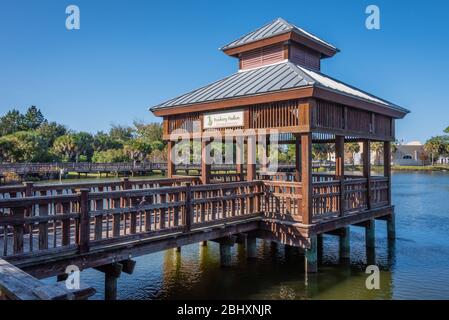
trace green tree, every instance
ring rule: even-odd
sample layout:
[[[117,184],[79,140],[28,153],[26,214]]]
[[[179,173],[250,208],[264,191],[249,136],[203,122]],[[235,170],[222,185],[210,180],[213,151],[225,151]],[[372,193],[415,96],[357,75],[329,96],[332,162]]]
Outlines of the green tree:
[[[134,130],[132,127],[126,126],[116,125],[112,125],[112,126],[109,132],[109,135],[113,140],[118,141],[123,143],[132,139],[133,139],[134,135]]]
[[[95,151],[92,157],[92,162],[99,163],[104,163],[121,162],[125,162],[130,160],[128,156],[126,154],[123,149],[108,149],[110,150],[100,151]]]
[[[354,167],[355,161],[355,154],[359,152],[360,152],[360,147],[359,143],[355,142],[345,143],[344,148],[346,153],[350,153],[351,155],[351,162]]]
[[[373,142],[369,145],[371,145],[371,150],[374,151],[375,157],[374,162],[376,165],[380,165],[381,163],[381,157],[383,154],[383,143],[381,142]]]
[[[77,146],[76,139],[74,135],[69,133],[59,137],[54,141],[53,148],[54,153],[58,155],[62,160],[67,162],[72,161],[74,160],[77,153]]]
[[[445,130],[444,128],[444,132],[448,134],[449,134],[449,125]]]
[[[45,119],[41,111],[35,106],[30,106],[32,107],[29,107],[23,118],[25,130],[34,130],[38,128],[44,123]]]
[[[51,148],[51,147],[56,139],[61,136],[66,134],[67,130],[65,126],[57,123],[56,122],[52,122],[44,121],[36,131],[38,134],[42,136],[42,137],[46,143],[47,148]]]
[[[431,159],[432,165],[434,164],[434,160],[440,156],[445,156],[449,154],[449,136],[435,136],[427,140],[424,146],[425,151],[429,153],[431,155]]]
[[[111,149],[119,149],[123,147],[123,143],[119,141],[115,140],[109,135],[108,134],[101,131],[99,131],[93,138],[93,147],[94,151],[105,151]]]
[[[1,153],[0,157],[6,161],[11,162],[45,162],[51,160],[51,156],[49,153],[44,140],[36,131],[19,131],[12,134],[1,137],[0,148]]]
[[[146,140],[149,142],[153,142],[158,141],[162,142],[163,130],[162,125],[159,123],[154,123],[144,124],[143,122],[139,121],[135,121],[134,124],[136,131],[137,136]]]
[[[312,155],[313,159],[318,160],[327,160],[329,154],[335,151],[335,149],[334,144],[326,143],[320,143],[316,144],[312,144]]]
[[[151,153],[151,145],[147,142],[144,140],[140,138],[136,138],[125,143],[124,148],[125,153],[126,153],[131,160],[135,162],[145,160],[146,156]]]
[[[79,132],[74,134],[73,134],[75,141],[76,148],[75,157],[75,161],[78,162],[80,161],[80,156],[85,156],[88,162],[91,158],[93,154],[93,140],[94,140],[91,134],[86,132]]]
[[[18,110],[14,109],[10,111],[9,111],[3,116],[0,119],[0,136],[2,136],[14,133],[25,129],[25,122],[24,117]]]

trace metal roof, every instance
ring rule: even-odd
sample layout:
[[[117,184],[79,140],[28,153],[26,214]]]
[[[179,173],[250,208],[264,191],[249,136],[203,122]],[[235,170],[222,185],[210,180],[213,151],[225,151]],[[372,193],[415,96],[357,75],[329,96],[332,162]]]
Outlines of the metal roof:
[[[294,32],[306,37],[314,41],[338,51],[336,47],[328,43],[314,35],[292,24],[281,18],[279,18],[271,22],[254,31],[249,33],[238,39],[222,47],[221,50],[225,50],[247,44],[253,42],[268,38],[285,33]]]
[[[151,108],[152,111],[165,108],[209,102],[256,95],[308,87],[321,87],[364,100],[386,106],[404,112],[409,112],[408,110],[356,88],[334,79],[322,73],[286,61],[279,63],[244,71],[240,71],[223,79],[162,103]]]

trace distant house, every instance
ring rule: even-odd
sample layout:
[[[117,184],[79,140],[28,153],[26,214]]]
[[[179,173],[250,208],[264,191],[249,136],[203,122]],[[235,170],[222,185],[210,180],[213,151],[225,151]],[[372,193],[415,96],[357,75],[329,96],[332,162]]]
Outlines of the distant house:
[[[402,145],[397,145],[396,151],[392,153],[392,163],[395,165],[411,166],[418,165],[423,165],[430,164],[430,158],[424,148],[424,145],[418,141],[412,141]]]

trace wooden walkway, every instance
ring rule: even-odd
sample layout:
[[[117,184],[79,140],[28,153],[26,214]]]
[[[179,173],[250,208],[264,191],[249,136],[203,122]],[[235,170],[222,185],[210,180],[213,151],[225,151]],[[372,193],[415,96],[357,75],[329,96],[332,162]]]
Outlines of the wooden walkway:
[[[97,268],[123,261],[128,261],[133,257],[202,241],[224,239],[241,234],[265,238],[306,249],[313,245],[311,239],[316,235],[337,230],[352,224],[362,224],[370,220],[390,217],[393,211],[388,201],[389,193],[388,178],[380,177],[363,178],[347,176],[344,181],[334,179],[332,175],[318,174],[313,177],[312,224],[304,224],[301,183],[292,181],[290,174],[271,175],[271,180],[242,181],[200,185],[196,177],[181,177],[170,179],[148,180],[128,180],[94,183],[41,185],[32,186],[28,184],[0,188],[0,257],[36,277],[41,278],[63,274],[67,265],[73,264],[82,269]]]

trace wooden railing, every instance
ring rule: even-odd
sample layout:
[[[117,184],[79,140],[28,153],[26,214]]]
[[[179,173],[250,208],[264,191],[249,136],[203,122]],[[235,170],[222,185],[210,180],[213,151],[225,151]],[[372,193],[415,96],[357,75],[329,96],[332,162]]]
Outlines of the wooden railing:
[[[5,257],[30,254],[35,253],[87,252],[90,248],[118,243],[136,239],[142,239],[167,233],[184,232],[207,225],[262,214],[261,205],[263,191],[261,181],[190,186],[190,184],[180,186],[96,192],[91,192],[86,188],[78,190],[76,194],[64,194],[5,199],[0,200],[0,240],[1,248],[0,255]]]
[[[19,185],[0,186],[0,199],[30,196],[39,196],[65,194],[71,194],[75,193],[77,189],[86,188],[92,192],[115,191],[130,189],[143,189],[154,188],[162,186],[171,186],[182,185],[186,183],[197,184],[199,183],[199,179],[192,176],[179,176],[179,177],[168,179],[132,179],[124,178],[120,180],[110,181],[101,181],[103,180],[89,182],[65,183],[35,184],[31,182],[27,182]]]
[[[315,220],[330,217],[336,217],[348,214],[363,212],[368,209],[389,205],[388,194],[389,183],[387,177],[370,177],[369,179],[355,176],[345,176],[345,181],[335,180],[331,180],[313,183],[313,193],[312,200],[313,216]],[[368,180],[371,188],[368,191]],[[340,191],[343,187],[343,192]]]
[[[264,181],[265,189],[265,196],[264,200],[265,210],[265,214],[267,217],[284,220],[302,221],[302,207],[301,182],[279,181]]]
[[[56,185],[16,186],[6,193],[6,189],[0,189],[5,194],[10,195],[0,200],[0,256],[28,255],[37,252],[84,252],[93,247],[136,239],[140,239],[173,232],[184,232],[210,224],[220,223],[253,215],[265,214],[266,217],[300,222],[304,221],[302,203],[302,186],[300,182],[284,181],[275,181],[231,182],[200,185],[197,178],[189,177],[179,177],[172,179],[146,180],[127,180],[111,182]],[[371,208],[378,208],[389,204],[389,182],[387,177],[372,177],[368,178],[350,177],[343,181],[331,179],[329,175],[322,175],[319,182],[313,182],[312,207],[312,223],[318,223],[324,219],[359,213]]]

